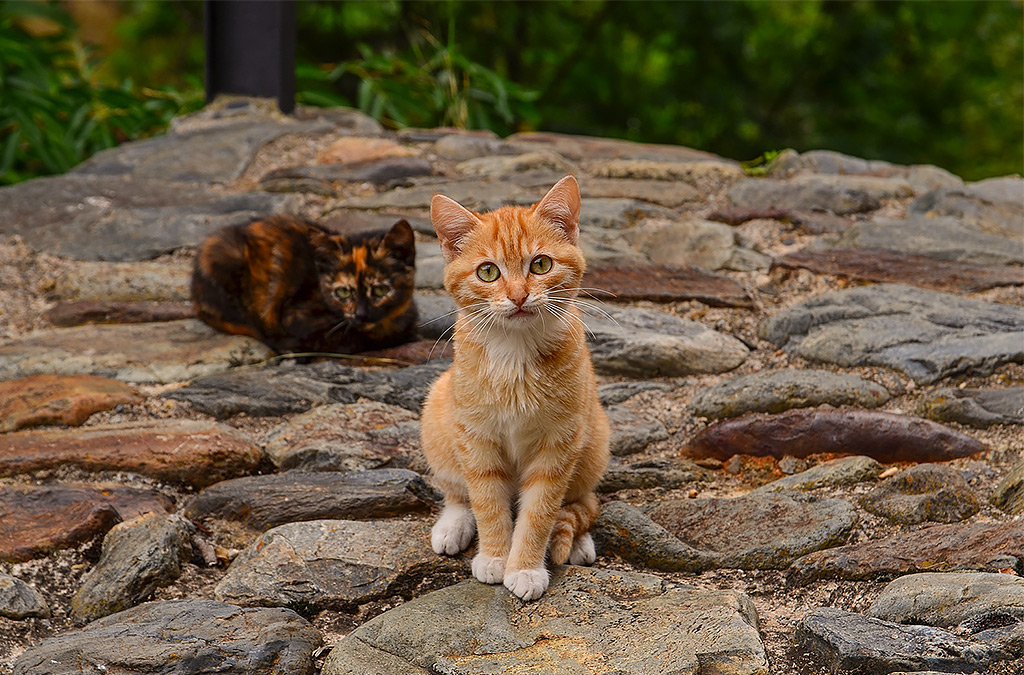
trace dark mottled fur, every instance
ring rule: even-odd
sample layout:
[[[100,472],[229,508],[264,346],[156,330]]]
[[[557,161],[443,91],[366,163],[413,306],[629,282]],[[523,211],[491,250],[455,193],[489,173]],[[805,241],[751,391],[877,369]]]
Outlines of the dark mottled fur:
[[[243,225],[228,227],[209,237],[198,250],[192,277],[192,299],[201,320],[223,332],[255,337],[279,353],[310,352],[352,353],[396,345],[414,339],[418,315],[413,301],[415,246],[412,230],[406,220],[399,221],[387,231],[343,235],[332,233],[317,225],[287,216],[277,216]]]

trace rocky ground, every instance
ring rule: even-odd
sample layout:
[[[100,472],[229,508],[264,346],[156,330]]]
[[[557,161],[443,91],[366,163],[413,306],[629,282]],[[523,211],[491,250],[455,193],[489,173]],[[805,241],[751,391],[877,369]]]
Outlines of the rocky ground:
[[[733,161],[686,148],[547,134],[492,135],[443,129],[387,133],[369,118],[349,110],[307,110],[287,119],[251,101],[226,101],[175,123],[169,135],[103,152],[68,174],[0,189],[0,481],[0,673],[649,673],[1020,672],[1024,667],[1024,311],[1024,180],[1014,176],[968,184],[936,166],[903,167],[820,151],[783,154],[763,175],[749,176]],[[430,196],[439,191],[476,210],[533,202],[568,171],[583,188],[582,242],[588,259],[588,337],[613,429],[613,462],[603,482],[596,565],[556,570],[549,593],[531,604],[469,579],[469,555],[447,560],[431,553],[427,533],[439,506],[418,447],[418,409],[430,383],[450,362],[445,344],[451,304],[440,289],[441,257],[427,218]],[[302,214],[340,229],[384,226],[406,216],[418,232],[417,272],[423,341],[382,353],[301,363],[276,358],[250,339],[218,335],[193,319],[186,289],[193,247],[218,227],[277,211]]]

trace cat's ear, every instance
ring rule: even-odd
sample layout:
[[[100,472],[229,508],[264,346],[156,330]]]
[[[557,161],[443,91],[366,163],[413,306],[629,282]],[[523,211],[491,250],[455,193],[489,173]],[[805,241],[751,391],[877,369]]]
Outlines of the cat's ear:
[[[325,272],[334,268],[337,264],[340,251],[346,247],[344,237],[322,230],[316,229],[310,232],[310,242],[312,246],[314,263],[319,272]]]
[[[435,194],[431,201],[431,220],[440,242],[443,255],[446,262],[451,262],[458,254],[466,236],[475,228],[482,225],[482,221],[473,213],[463,207],[453,200],[440,194]]]
[[[570,174],[565,177],[555,184],[534,208],[534,214],[562,230],[571,244],[577,244],[579,233],[579,220],[581,205],[579,186],[574,176]]]
[[[415,240],[412,229],[407,220],[403,219],[396,222],[384,236],[380,248],[390,253],[395,258],[411,267],[415,265]]]

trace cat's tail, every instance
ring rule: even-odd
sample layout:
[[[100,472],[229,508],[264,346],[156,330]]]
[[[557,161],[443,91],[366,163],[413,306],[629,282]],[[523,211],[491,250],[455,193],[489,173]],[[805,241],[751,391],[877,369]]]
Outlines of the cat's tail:
[[[565,504],[561,507],[551,534],[549,545],[549,554],[552,563],[558,565],[565,564],[569,559],[576,543],[576,548],[589,545],[592,552],[592,545],[588,533],[599,514],[599,503],[595,493],[590,492],[579,500]],[[590,556],[583,555],[584,559]],[[593,561],[592,556],[588,563]]]

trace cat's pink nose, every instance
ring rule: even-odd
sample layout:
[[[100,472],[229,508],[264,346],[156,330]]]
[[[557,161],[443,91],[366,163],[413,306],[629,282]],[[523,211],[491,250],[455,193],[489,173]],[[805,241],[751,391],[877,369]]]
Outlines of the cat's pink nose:
[[[518,308],[522,308],[525,303],[527,299],[527,295],[520,296],[509,296],[509,298]]]

